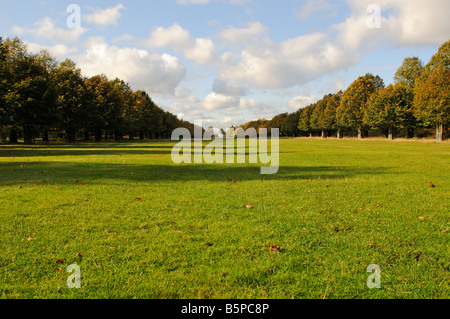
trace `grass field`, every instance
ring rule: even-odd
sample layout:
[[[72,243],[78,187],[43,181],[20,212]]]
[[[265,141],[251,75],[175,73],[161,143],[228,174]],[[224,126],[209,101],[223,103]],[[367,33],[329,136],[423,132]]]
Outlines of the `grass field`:
[[[275,175],[261,175],[258,164],[174,165],[170,153],[175,142],[167,141],[125,143],[34,146],[0,146],[0,298],[362,298],[450,298],[450,216],[449,211],[450,143],[437,143],[304,139],[280,140],[280,171]],[[81,270],[81,289],[69,289],[66,283],[69,264],[78,264]],[[381,289],[369,289],[366,284],[370,263],[381,267]],[[282,250],[272,251],[270,245],[280,246]]]

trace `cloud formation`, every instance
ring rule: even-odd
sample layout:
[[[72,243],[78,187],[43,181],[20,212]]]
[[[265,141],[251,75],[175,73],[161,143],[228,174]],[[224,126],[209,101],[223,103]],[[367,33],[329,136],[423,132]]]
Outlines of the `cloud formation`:
[[[87,14],[83,16],[85,22],[100,26],[118,25],[118,21],[122,15],[120,11],[126,8],[120,3],[113,7],[104,9],[98,8],[90,8],[94,12],[91,14]]]
[[[142,42],[147,47],[152,49],[161,48],[170,48],[176,52],[183,54],[186,59],[193,60],[200,64],[207,64],[213,62],[216,57],[216,50],[215,45],[211,39],[207,38],[194,38],[189,31],[181,27],[179,24],[176,23],[167,28],[159,26],[153,31],[148,39]]]
[[[17,26],[13,27],[12,31],[19,36],[29,35],[33,36],[37,40],[50,40],[55,42],[72,43],[76,43],[84,33],[85,34],[88,30],[84,28],[75,28],[71,29],[65,28],[58,28],[50,17],[46,17],[39,20],[33,24],[34,28],[25,28]]]
[[[86,43],[87,50],[76,58],[81,69],[86,76],[93,76],[99,74],[104,74],[112,79],[117,77],[131,84],[134,89],[144,89],[153,95],[165,95],[172,96],[175,94],[175,90],[186,75],[186,68],[177,57],[166,54],[161,55],[142,50],[135,48],[121,48],[109,45],[103,38],[90,38]]]

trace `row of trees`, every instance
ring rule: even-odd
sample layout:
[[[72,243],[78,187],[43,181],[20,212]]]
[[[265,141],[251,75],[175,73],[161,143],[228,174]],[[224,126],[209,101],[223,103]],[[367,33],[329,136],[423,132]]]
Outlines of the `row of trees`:
[[[344,132],[357,132],[359,138],[367,137],[369,130],[378,130],[386,133],[387,138],[393,139],[397,131],[404,130],[409,138],[413,137],[416,130],[420,128],[436,128],[436,134],[437,140],[442,141],[445,137],[445,133],[450,123],[450,41],[444,43],[425,66],[418,57],[406,58],[394,76],[394,83],[386,86],[380,77],[369,73],[358,78],[344,91],[325,95],[321,100],[291,114],[286,113],[278,115],[270,121],[260,120],[247,123],[241,127],[267,128],[278,127],[284,136],[295,136],[319,134],[323,137],[333,133],[339,138],[343,136]]]
[[[0,130],[4,136],[9,136],[10,143],[16,143],[21,135],[25,143],[33,143],[37,136],[42,136],[44,141],[49,141],[49,133],[61,135],[69,142],[75,142],[80,133],[85,140],[119,140],[128,135],[130,139],[138,138],[168,138],[175,128],[184,127],[193,132],[193,124],[180,120],[174,115],[159,108],[145,91],[133,91],[127,83],[119,79],[110,80],[104,75],[89,77],[82,76],[80,69],[69,59],[59,63],[46,51],[35,54],[28,52],[25,44],[18,38],[3,41],[0,37]]]

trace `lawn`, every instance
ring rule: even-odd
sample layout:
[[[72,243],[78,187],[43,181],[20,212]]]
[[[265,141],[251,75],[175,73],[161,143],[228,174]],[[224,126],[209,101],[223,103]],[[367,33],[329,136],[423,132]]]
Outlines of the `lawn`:
[[[284,298],[450,298],[450,216],[449,211],[450,143],[368,141],[300,138],[280,140],[280,169],[276,175],[260,175],[259,164],[173,164],[170,152],[175,143],[170,141],[156,141],[68,145],[0,146],[0,298]],[[81,271],[81,289],[67,288],[67,266],[77,264]],[[366,271],[370,264],[380,265],[381,273],[381,289],[368,289],[366,282],[371,274]],[[271,251],[270,245],[282,247]]]

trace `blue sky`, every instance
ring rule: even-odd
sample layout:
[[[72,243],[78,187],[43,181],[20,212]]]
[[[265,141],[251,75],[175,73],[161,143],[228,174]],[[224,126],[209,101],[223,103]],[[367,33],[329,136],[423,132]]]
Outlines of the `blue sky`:
[[[202,120],[205,126],[224,128],[260,118],[270,118],[282,112],[292,112],[318,100],[324,95],[345,88],[359,76],[369,72],[380,75],[387,85],[392,82],[395,71],[406,57],[417,56],[426,64],[442,43],[449,40],[450,26],[447,15],[450,10],[450,2],[446,0],[303,0],[280,0],[193,0],[143,1],[131,0],[105,1],[20,0],[3,3],[0,13],[0,35],[4,38],[18,36],[28,44],[30,51],[48,50],[59,60],[69,57],[76,62],[86,76],[104,73],[111,79],[117,77],[129,82],[134,90],[146,90],[161,107],[191,122]],[[81,28],[72,28],[66,23],[70,14],[66,10],[69,4],[79,5]],[[373,3],[380,9],[379,28],[371,28],[366,21],[377,13],[367,9]]]

